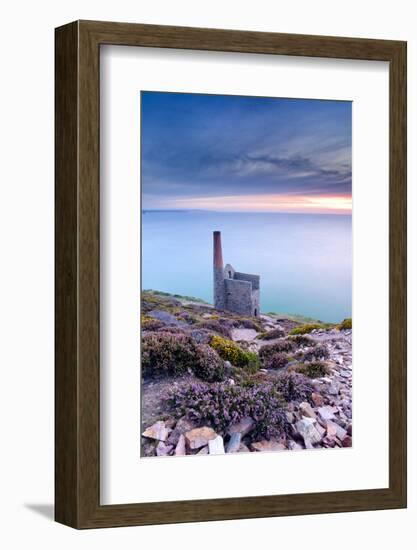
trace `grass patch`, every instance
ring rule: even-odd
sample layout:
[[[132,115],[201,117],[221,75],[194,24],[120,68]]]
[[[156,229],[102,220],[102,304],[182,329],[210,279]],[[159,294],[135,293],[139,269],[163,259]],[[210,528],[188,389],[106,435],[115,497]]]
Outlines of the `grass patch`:
[[[326,328],[327,327],[323,324],[316,323],[312,323],[310,324],[306,324],[295,327],[290,331],[290,335],[302,335],[311,333],[313,330]]]
[[[351,330],[352,328],[352,319],[350,318],[346,318],[338,325],[338,329],[341,330]]]

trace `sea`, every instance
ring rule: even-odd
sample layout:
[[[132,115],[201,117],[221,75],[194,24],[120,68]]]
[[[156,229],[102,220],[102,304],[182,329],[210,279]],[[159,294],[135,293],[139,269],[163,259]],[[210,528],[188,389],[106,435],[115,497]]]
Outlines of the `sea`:
[[[238,271],[260,275],[261,313],[275,312],[300,315],[327,322],[337,322],[351,316],[352,286],[352,233],[351,216],[320,214],[246,213],[196,211],[179,211],[143,210],[142,215],[141,258],[142,289],[151,289],[200,298],[213,304],[212,285],[213,231],[221,231],[224,264],[229,263]]]

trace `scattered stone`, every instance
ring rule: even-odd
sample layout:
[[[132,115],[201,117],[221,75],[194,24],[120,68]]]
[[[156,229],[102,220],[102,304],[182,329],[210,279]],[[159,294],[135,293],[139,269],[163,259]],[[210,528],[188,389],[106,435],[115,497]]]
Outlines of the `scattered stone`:
[[[243,443],[241,443],[238,450],[239,454],[241,452],[250,452],[250,449]]]
[[[331,384],[328,388],[327,391],[329,395],[333,395],[335,396],[339,394],[339,390],[337,386],[335,384]]]
[[[173,446],[171,445],[166,445],[163,441],[159,441],[158,445],[156,447],[156,452],[157,456],[165,456],[169,455],[173,448]]]
[[[343,441],[347,434],[347,432],[343,427],[338,424],[331,421],[328,421],[328,424],[330,424],[334,425],[336,432],[336,438],[337,436],[340,441]]]
[[[348,435],[347,434],[341,443],[343,447],[352,447],[352,437]]]
[[[303,447],[299,444],[292,440],[289,440],[288,443],[288,448],[291,450],[302,450]]]
[[[180,435],[186,432],[191,430],[197,426],[191,421],[184,416],[179,419],[176,424],[175,427],[169,435],[166,441],[167,444],[171,444],[176,447],[179,441]]]
[[[241,444],[241,437],[242,437],[240,432],[236,432],[232,433],[229,441],[226,447],[226,452],[229,453],[234,452],[238,452]]]
[[[225,452],[223,440],[222,436],[218,435],[215,438],[208,441],[209,454],[225,454]]]
[[[164,421],[158,421],[149,427],[141,434],[145,437],[161,441],[165,441],[169,435],[170,431],[165,425]]]
[[[315,426],[316,429],[319,433],[322,438],[324,437],[326,433],[326,429],[318,423],[316,423]]]
[[[340,370],[339,373],[342,377],[347,378],[351,377],[351,372],[344,370]]]
[[[303,438],[307,448],[307,440],[313,444],[318,443],[322,440],[319,432],[317,430],[314,425],[314,420],[309,418],[303,418],[296,423],[296,428],[298,432]]]
[[[251,444],[251,447],[253,451],[262,452],[270,452],[284,450],[286,449],[285,445],[276,441],[272,440],[262,440],[264,441],[256,442]]]
[[[336,445],[336,441],[334,437],[329,437],[331,436],[327,435],[323,438],[322,442],[325,447],[333,447]]]
[[[185,433],[186,442],[189,448],[193,450],[207,445],[209,441],[217,437],[216,432],[211,428],[206,426],[199,428],[195,428]]]
[[[334,417],[333,408],[329,406],[323,406],[318,409],[318,413],[320,417],[323,421],[331,420],[335,418]]]
[[[246,435],[253,429],[255,424],[254,420],[250,417],[245,417],[240,421],[229,428],[228,432],[231,436],[232,433],[240,432],[242,438]]]
[[[286,417],[288,422],[291,424],[294,422],[295,417],[294,413],[290,412],[286,412]]]
[[[186,454],[186,451],[185,438],[183,434],[182,433],[179,437],[179,439],[177,445],[175,449],[175,455],[177,456],[181,456]]]
[[[314,411],[308,402],[302,402],[301,404],[300,402],[299,408],[303,416],[315,419],[316,417],[316,415]]]
[[[314,392],[311,394],[311,398],[313,402],[316,407],[320,407],[323,405],[324,401],[323,397],[319,394]]]

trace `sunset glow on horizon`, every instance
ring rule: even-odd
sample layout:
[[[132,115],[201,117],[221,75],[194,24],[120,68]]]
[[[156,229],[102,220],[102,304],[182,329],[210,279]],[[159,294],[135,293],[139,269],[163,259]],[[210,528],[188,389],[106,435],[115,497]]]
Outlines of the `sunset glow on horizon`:
[[[352,196],[317,196],[277,195],[271,194],[269,195],[244,195],[222,196],[189,198],[175,199],[165,206],[175,209],[196,209],[217,211],[256,212],[306,213],[317,214],[327,213],[332,214],[351,214],[352,208]]]

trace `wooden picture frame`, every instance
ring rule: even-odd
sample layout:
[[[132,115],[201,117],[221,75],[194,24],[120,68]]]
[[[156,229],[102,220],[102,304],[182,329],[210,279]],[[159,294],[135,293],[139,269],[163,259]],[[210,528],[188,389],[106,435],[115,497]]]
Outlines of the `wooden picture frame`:
[[[56,325],[55,478],[56,484],[55,517],[57,521],[75,528],[91,528],[249,518],[401,508],[406,507],[406,42],[393,41],[162,26],[88,21],[77,21],[56,29]],[[106,44],[182,49],[381,61],[389,61],[390,107],[389,150],[389,209],[389,488],[318,493],[117,505],[100,505],[99,488],[100,403],[99,306],[99,205],[100,197],[99,174],[99,66],[100,46]]]

